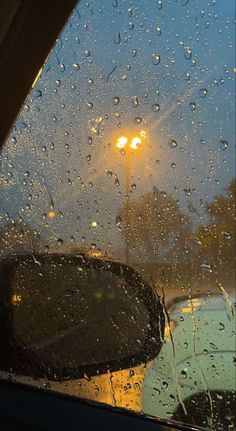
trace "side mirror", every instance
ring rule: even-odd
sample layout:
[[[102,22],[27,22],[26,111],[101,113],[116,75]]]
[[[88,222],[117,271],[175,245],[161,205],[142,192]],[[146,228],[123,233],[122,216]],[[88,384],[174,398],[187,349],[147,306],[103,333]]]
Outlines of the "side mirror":
[[[43,376],[55,380],[79,378],[85,375],[90,376],[127,368],[149,361],[159,353],[162,344],[164,328],[164,314],[158,297],[149,285],[130,267],[123,264],[106,260],[89,258],[84,255],[75,256],[54,254],[19,254],[6,257],[0,264],[0,341],[1,349],[0,366],[1,370],[38,378]]]

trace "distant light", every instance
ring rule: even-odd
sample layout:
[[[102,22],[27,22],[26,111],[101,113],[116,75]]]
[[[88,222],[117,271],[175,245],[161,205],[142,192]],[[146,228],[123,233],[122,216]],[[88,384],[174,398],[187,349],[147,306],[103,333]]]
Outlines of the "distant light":
[[[142,139],[139,137],[135,137],[133,138],[132,138],[130,146],[130,148],[135,149],[137,149],[142,142]]]
[[[94,221],[90,224],[92,224],[92,227],[95,227],[93,228],[97,227],[97,223],[98,222]]]
[[[48,217],[52,219],[55,217],[55,212],[53,211],[49,211],[48,213]]]
[[[13,294],[11,300],[12,298],[12,304],[15,305],[19,304],[20,303],[22,299],[21,295],[17,294]]]
[[[117,139],[117,143],[116,146],[121,149],[123,149],[127,143],[128,142],[128,138],[124,136],[122,136]]]

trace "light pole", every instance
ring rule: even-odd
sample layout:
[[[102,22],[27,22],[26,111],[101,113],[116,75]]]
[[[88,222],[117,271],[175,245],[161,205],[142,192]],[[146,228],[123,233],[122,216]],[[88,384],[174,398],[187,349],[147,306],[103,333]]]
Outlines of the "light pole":
[[[130,191],[131,169],[131,158],[134,152],[139,148],[142,141],[141,135],[139,136],[135,136],[129,139],[128,137],[122,136],[117,139],[116,146],[122,151],[125,158],[125,206],[124,210],[125,218],[126,233],[125,240],[125,259],[127,264],[129,264],[129,242],[128,235],[130,224],[129,218],[130,204]]]

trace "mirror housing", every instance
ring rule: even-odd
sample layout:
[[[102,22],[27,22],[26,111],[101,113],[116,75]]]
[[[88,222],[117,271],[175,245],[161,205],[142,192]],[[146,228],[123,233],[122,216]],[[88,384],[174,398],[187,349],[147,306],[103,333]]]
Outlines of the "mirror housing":
[[[29,254],[23,253],[6,256],[0,263],[0,343],[1,347],[0,370],[36,378],[45,377],[50,380],[59,381],[103,374],[107,372],[130,368],[149,361],[158,355],[163,341],[164,327],[164,313],[157,294],[142,277],[129,266],[105,259],[92,258],[82,254],[77,255],[51,254]]]

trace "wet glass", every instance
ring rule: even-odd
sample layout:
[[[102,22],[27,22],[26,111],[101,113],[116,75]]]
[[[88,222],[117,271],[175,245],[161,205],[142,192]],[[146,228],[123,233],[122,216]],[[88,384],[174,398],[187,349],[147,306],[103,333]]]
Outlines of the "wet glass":
[[[141,274],[160,296],[166,318],[165,335],[161,352],[152,362],[131,370],[95,377],[91,380],[72,381],[65,385],[53,386],[57,390],[165,418],[200,425],[212,430],[235,429],[235,413],[232,407],[235,396],[235,219],[235,118],[234,95],[235,65],[234,42],[234,2],[174,0],[165,1],[81,0],[56,43],[22,109],[1,153],[0,190],[0,257],[12,251],[76,254],[82,251],[99,259],[112,259],[129,265]]]

